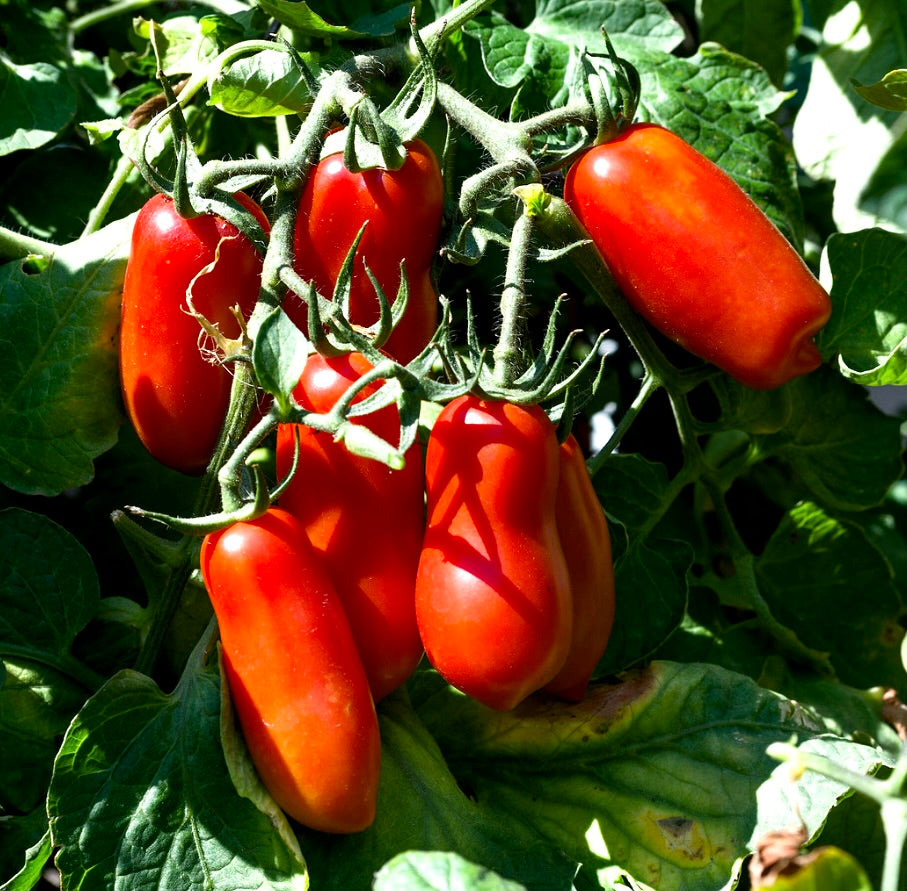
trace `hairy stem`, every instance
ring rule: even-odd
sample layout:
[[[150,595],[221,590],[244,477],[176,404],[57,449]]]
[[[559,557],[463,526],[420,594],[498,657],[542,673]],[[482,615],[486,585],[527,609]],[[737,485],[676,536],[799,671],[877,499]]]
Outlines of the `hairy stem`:
[[[493,351],[495,383],[502,387],[509,387],[521,372],[521,361],[520,340],[523,328],[523,313],[527,301],[526,286],[526,269],[534,219],[524,211],[518,218],[514,226],[506,265],[505,280],[500,302],[501,322],[501,332],[498,342]]]

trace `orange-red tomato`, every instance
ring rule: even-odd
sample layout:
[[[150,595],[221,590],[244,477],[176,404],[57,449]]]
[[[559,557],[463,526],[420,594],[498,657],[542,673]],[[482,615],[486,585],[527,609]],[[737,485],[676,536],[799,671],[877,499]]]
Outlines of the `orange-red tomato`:
[[[294,431],[299,433],[299,456],[296,475],[281,496],[280,505],[299,519],[343,602],[376,702],[403,683],[414,672],[423,652],[416,622],[414,592],[424,524],[423,461],[418,444],[407,451],[405,468],[394,470],[379,462],[352,454],[329,434],[300,425],[280,425],[277,435],[276,458],[279,477],[288,474],[294,459]],[[294,395],[304,409],[319,412],[329,411],[348,388],[373,366],[363,355],[356,353],[332,358],[310,355]],[[354,420],[389,442],[397,443],[400,425],[398,410],[392,405]],[[358,401],[378,389],[375,383],[356,397]]]
[[[751,199],[725,172],[673,133],[654,124],[634,124],[612,140],[588,150],[568,171],[563,195],[603,257],[629,304],[663,334],[752,388],[770,389],[817,368],[822,359],[812,339],[829,318],[831,309],[829,297],[792,246]]]
[[[233,704],[251,757],[266,788],[285,812],[308,827],[328,832],[347,833],[363,830],[374,821],[380,765],[380,738],[376,714],[365,673],[340,600],[297,519],[275,507],[254,521],[241,522],[206,536],[201,549],[201,571],[218,620],[225,671]]]
[[[156,459],[168,466],[192,475],[203,472],[211,459],[227,411],[232,380],[229,368],[206,359],[199,349],[200,325],[188,312],[186,294],[191,285],[194,308],[232,339],[241,333],[230,308],[237,304],[246,317],[253,309],[260,290],[262,259],[251,242],[230,223],[214,215],[181,218],[170,198],[156,194],[140,210],[135,223],[123,291],[120,342],[121,387],[126,410],[140,440]],[[267,231],[268,223],[262,211],[251,199],[240,193],[236,197]],[[199,276],[200,271],[213,262],[213,269]]]
[[[572,623],[569,577],[555,522],[560,453],[553,425],[539,406],[527,407],[465,395],[447,405],[436,420],[429,441],[426,458],[427,522],[416,586],[417,619],[428,659],[448,682],[494,709],[508,710],[552,680],[566,660],[571,641]]]
[[[560,446],[560,472],[556,508],[558,532],[569,572],[573,615],[573,636],[567,660],[555,678],[546,685],[545,690],[566,699],[576,701],[582,700],[593,671],[605,651],[612,628],[615,610],[615,588],[610,537],[606,517],[591,481],[581,448],[574,436],[570,435]]]
[[[405,259],[409,294],[406,314],[383,348],[387,354],[405,364],[418,354],[433,336],[438,320],[438,299],[430,277],[431,266],[439,247],[444,195],[440,167],[432,150],[419,139],[406,143],[407,157],[402,167],[394,171],[378,168],[352,173],[344,166],[342,152],[322,159],[311,172],[301,194],[294,240],[294,267],[303,279],[313,282],[318,292],[330,298],[342,264],[362,225],[368,222],[354,262],[350,302],[350,321],[359,326],[373,325],[379,319],[379,302],[362,264],[367,263],[390,302],[394,301],[400,282],[400,262]],[[307,314],[304,302],[291,294],[283,305],[288,315],[305,331]]]

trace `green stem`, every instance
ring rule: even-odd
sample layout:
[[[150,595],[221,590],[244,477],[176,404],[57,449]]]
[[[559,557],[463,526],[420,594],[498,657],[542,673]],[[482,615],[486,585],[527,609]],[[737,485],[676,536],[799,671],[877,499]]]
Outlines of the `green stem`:
[[[4,261],[24,258],[30,255],[36,254],[49,258],[58,250],[59,246],[15,231],[0,225],[0,260]]]
[[[659,379],[654,375],[647,371],[644,375],[639,391],[619,422],[608,441],[588,463],[590,473],[593,477],[607,458],[615,449],[650,398],[662,385]]]
[[[827,677],[834,674],[827,655],[804,644],[794,631],[776,619],[761,592],[756,572],[756,559],[741,537],[727,504],[725,497],[726,486],[720,484],[713,473],[704,468],[701,478],[711,498],[719,524],[728,546],[729,554],[736,571],[736,582],[745,606],[755,612],[760,625],[787,655],[799,662],[806,664],[818,673]]]
[[[229,410],[224,428],[206,474],[202,481],[193,511],[193,516],[206,516],[212,513],[212,509],[219,497],[220,489],[218,482],[217,470],[224,462],[234,443],[239,440],[247,427],[255,394],[250,366],[244,362],[236,363]],[[148,634],[138,655],[135,665],[135,670],[148,674],[152,672],[187,583],[194,568],[196,539],[185,535],[179,543],[183,558],[171,570],[160,596]]]
[[[630,306],[617,287],[606,264],[564,200],[552,195],[538,196],[538,186],[530,186],[529,191],[517,189],[517,194],[534,208],[539,230],[557,247],[574,246],[569,255],[571,261],[594,289],[629,339],[643,364],[644,369],[670,390],[682,390],[673,383],[680,378],[680,373],[669,363],[655,343],[645,322]]]
[[[114,174],[97,204],[91,211],[82,233],[82,238],[99,230],[117,196],[128,180],[134,169],[131,159],[125,156],[121,156],[117,163]]]
[[[184,590],[193,570],[190,546],[192,539],[184,537],[184,560],[168,574],[166,582],[160,594],[155,614],[134,665],[134,670],[147,675],[151,675],[173,618],[176,613]]]
[[[502,121],[481,109],[449,85],[439,81],[437,85],[437,102],[447,115],[489,153],[495,164],[466,179],[463,184],[459,203],[461,213],[466,220],[472,217],[482,195],[497,184],[511,178],[524,182],[537,182],[542,178],[531,153],[532,143],[521,124]]]
[[[120,0],[86,14],[75,19],[70,23],[70,29],[73,34],[77,34],[95,25],[117,16],[135,12],[160,2],[160,0]],[[198,0],[199,4],[207,6],[228,15],[236,14],[247,10],[246,5],[235,0]]]
[[[901,749],[899,758],[890,776],[885,780],[885,784],[892,795],[900,796],[904,794],[905,785],[907,782],[907,743]]]
[[[868,797],[882,805],[890,799],[884,781],[858,773],[836,763],[825,757],[808,752],[789,743],[776,742],[768,745],[767,754],[772,758],[789,763],[799,770],[807,769],[840,783]]]
[[[899,891],[902,887],[900,879],[901,869],[907,836],[907,802],[902,798],[889,798],[881,803],[881,815],[885,833],[886,845],[880,891]]]
[[[519,344],[523,328],[523,315],[527,297],[525,283],[525,277],[534,220],[530,214],[523,212],[517,219],[513,229],[507,260],[504,286],[502,291],[500,307],[501,317],[501,332],[493,353],[495,383],[502,387],[509,387],[521,372],[520,364],[521,352]]]
[[[277,156],[281,158],[285,157],[290,153],[292,144],[292,137],[289,125],[288,115],[278,115],[275,119],[275,129],[277,145]]]
[[[432,42],[445,40],[451,35],[459,30],[463,25],[494,5],[497,0],[467,0],[418,32],[422,40],[427,47],[431,48]],[[417,60],[419,56],[415,43],[411,38],[409,51],[412,59]]]
[[[234,375],[228,412],[218,444],[208,468],[203,487],[209,486],[211,491],[205,492],[205,502],[194,513],[195,517],[210,513],[212,505],[218,500],[216,494],[219,490],[219,498],[223,510],[229,512],[238,509],[243,503],[241,492],[241,467],[237,468],[236,474],[229,484],[225,484],[223,470],[231,460],[238,443],[246,441],[252,410],[257,394],[251,362],[241,361],[233,364]]]
[[[218,479],[222,494],[222,501],[226,511],[235,511],[240,508],[243,502],[242,494],[239,488],[243,470],[246,466],[247,460],[259,445],[264,438],[277,425],[277,418],[272,407],[271,412],[259,421],[251,431],[243,439],[233,452],[220,468],[218,472]]]
[[[548,110],[533,117],[520,122],[520,126],[528,136],[538,136],[553,130],[559,130],[571,125],[584,127],[593,126],[595,121],[594,110],[591,103],[584,102],[574,102],[558,108]]]

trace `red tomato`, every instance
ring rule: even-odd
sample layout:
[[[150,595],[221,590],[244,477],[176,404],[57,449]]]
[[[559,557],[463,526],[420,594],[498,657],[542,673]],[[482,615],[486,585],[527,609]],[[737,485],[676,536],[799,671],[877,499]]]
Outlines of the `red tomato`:
[[[774,388],[816,368],[822,360],[812,338],[830,317],[830,298],[793,248],[757,206],[727,174],[677,136],[657,125],[637,124],[627,128],[619,136],[586,152],[568,171],[563,196],[596,245],[629,303],[653,326],[697,356],[713,363],[747,386],[760,389]]]
[[[557,529],[555,511],[559,469],[558,446],[553,425],[539,406],[523,407],[466,395],[448,404],[436,420],[427,448],[426,473],[428,518],[416,586],[417,619],[428,659],[448,682],[494,709],[508,710],[552,680],[566,660],[572,632],[569,579]]]
[[[556,508],[558,532],[569,571],[573,614],[573,636],[567,660],[557,675],[544,689],[567,700],[579,701],[583,698],[591,675],[606,648],[613,624],[615,609],[615,590],[610,537],[604,511],[592,484],[582,451],[576,439],[571,434],[560,447],[560,472]]]
[[[418,354],[434,334],[438,320],[438,299],[429,275],[433,259],[438,251],[443,207],[443,184],[437,159],[431,149],[419,139],[407,144],[408,157],[399,170],[372,169],[353,174],[344,166],[342,154],[333,154],[320,161],[311,172],[301,195],[294,240],[294,269],[326,298],[332,294],[341,266],[363,223],[368,223],[355,259],[350,299],[351,322],[362,327],[374,324],[379,318],[379,304],[373,287],[362,266],[365,260],[391,303],[395,298],[400,281],[400,262],[405,259],[409,296],[406,314],[383,348],[387,354],[405,364]],[[288,315],[305,331],[307,313],[303,301],[290,294],[283,304]]]
[[[299,519],[342,600],[376,701],[402,684],[414,672],[423,650],[415,618],[414,588],[424,526],[423,466],[420,448],[416,444],[407,451],[405,468],[393,470],[377,461],[353,455],[330,435],[298,424],[300,448],[296,475],[280,499],[280,505]],[[320,412],[329,411],[352,383],[372,368],[368,360],[359,353],[329,359],[316,354],[309,357],[294,396],[304,409]],[[399,414],[393,405],[355,420],[392,444],[399,439]],[[277,436],[276,458],[279,477],[286,475],[293,464],[295,425],[280,425]],[[357,400],[379,389],[377,383],[358,396]]]
[[[227,337],[236,338],[241,332],[229,308],[238,304],[245,316],[251,312],[259,295],[262,259],[251,242],[230,223],[210,214],[187,219],[179,215],[171,199],[157,194],[144,205],[136,219],[124,282],[120,336],[120,365],[123,400],[132,424],[145,447],[161,463],[189,474],[203,473],[211,458],[227,411],[232,380],[230,369],[204,358],[199,348],[200,325],[187,311],[186,293],[195,277],[219,255],[213,270],[199,277],[192,286],[193,305]],[[261,209],[248,197],[238,193],[237,199],[253,213],[267,231],[267,222]]]
[[[201,571],[219,622],[225,670],[232,699],[248,749],[262,781],[283,810],[304,825],[327,832],[350,833],[367,828],[374,820],[380,764],[380,740],[377,719],[367,680],[341,603],[297,520],[282,510],[272,509],[255,521],[239,523],[206,536],[201,549]]]

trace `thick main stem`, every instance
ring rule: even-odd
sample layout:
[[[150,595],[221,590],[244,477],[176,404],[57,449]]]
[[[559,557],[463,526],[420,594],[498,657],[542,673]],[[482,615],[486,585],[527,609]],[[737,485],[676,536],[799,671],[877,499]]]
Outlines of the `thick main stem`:
[[[521,373],[520,360],[521,353],[519,344],[522,333],[524,308],[527,300],[526,285],[526,270],[534,218],[524,212],[518,218],[514,226],[507,261],[504,286],[502,292],[500,305],[501,321],[501,334],[493,352],[495,383],[505,388],[511,385]]]

